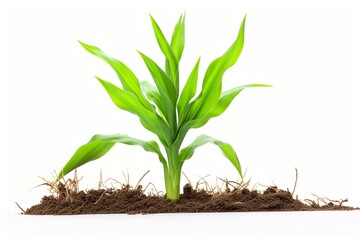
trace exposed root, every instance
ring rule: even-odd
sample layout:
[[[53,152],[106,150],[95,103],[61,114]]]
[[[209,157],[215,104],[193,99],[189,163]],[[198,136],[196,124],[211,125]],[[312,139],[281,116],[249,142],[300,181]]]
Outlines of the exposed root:
[[[219,193],[223,192],[227,193],[231,192],[235,192],[236,191],[241,190],[248,187],[250,183],[250,180],[249,180],[246,182],[245,183],[243,179],[241,182],[231,181],[230,182],[227,178],[223,179],[221,178],[217,178],[220,180],[225,184],[225,190],[221,190],[223,189],[221,187]]]
[[[100,170],[100,175],[98,185],[98,189],[99,191],[102,187],[106,187],[104,185],[102,171],[102,167]]]
[[[135,187],[136,190],[140,185],[140,184],[143,179],[150,171],[149,169],[148,171],[143,174],[143,175],[138,181]]]
[[[114,182],[120,185],[121,188],[124,184],[117,180],[113,178],[109,178],[105,181],[105,185],[108,183],[106,182],[112,181],[111,184],[111,188],[116,189],[114,188],[118,188],[114,186],[113,183]]]
[[[318,207],[319,206],[314,200],[308,199],[304,199],[304,203],[305,202],[312,207]]]
[[[197,182],[194,189],[197,191],[201,190],[205,190],[211,192],[212,190],[213,192],[213,190],[205,179],[206,178],[212,175],[207,175],[203,177],[200,177],[200,178]],[[205,185],[205,189],[204,188],[200,189],[200,185]]]
[[[79,192],[79,183],[82,178],[78,179],[77,170],[76,171],[75,169],[73,178],[65,180],[65,178],[61,177],[59,181],[56,181],[58,175],[54,170],[54,172],[52,181],[48,180],[43,177],[38,176],[44,183],[38,185],[32,188],[33,189],[42,186],[47,186],[50,193],[55,199],[60,199],[64,198],[69,201],[71,202],[72,200],[72,195],[73,195]]]
[[[130,180],[129,173],[127,170],[127,174],[126,176],[123,170],[122,173],[126,183],[126,185],[130,185]]]
[[[103,196],[104,195],[108,192],[105,190],[100,196],[94,204],[97,204]]]
[[[220,178],[216,177],[216,188],[215,186],[216,192],[221,192],[224,186],[224,182],[222,180],[221,185],[221,187],[218,181],[218,179]]]
[[[293,190],[291,194],[293,196],[297,186],[298,176],[298,172],[297,168],[295,168],[296,174],[295,182]]]
[[[324,206],[329,206],[331,207],[336,206],[340,207],[344,204],[342,203],[348,202],[348,199],[345,199],[333,200],[326,197],[320,197],[314,194],[311,194],[317,198],[317,202],[309,200],[312,204],[312,205],[317,207]],[[309,201],[308,199],[305,200],[307,200]]]
[[[25,212],[26,212],[16,201],[15,203],[17,206],[22,212],[23,215]]]
[[[150,189],[149,194],[149,196],[155,196],[159,197],[164,195],[165,194],[161,191],[158,191],[155,185],[151,182],[149,182],[144,189],[143,192],[145,192],[149,186],[151,186],[154,188]]]
[[[57,183],[53,183],[56,185],[58,194],[58,198],[63,198],[64,196],[66,200],[72,202],[73,200],[72,195],[73,195],[79,192],[79,180],[77,176],[77,171],[75,168],[73,179],[67,179],[66,181],[64,177],[62,177],[63,184],[62,182]]]
[[[70,192],[75,192],[76,194],[79,190],[79,182],[77,172],[77,171],[75,168],[74,175],[73,179],[69,181],[69,184]]]
[[[38,185],[32,188],[33,189],[43,186],[48,186],[48,190],[52,196],[56,197],[57,199],[58,193],[58,189],[54,181],[50,181],[42,177],[38,176],[43,182],[44,180],[44,183]]]
[[[192,185],[191,184],[191,182],[187,175],[182,171],[182,173],[185,177],[187,180],[188,184]]]
[[[348,202],[348,199],[333,200],[326,198],[325,199],[330,202],[328,204],[332,202],[332,203],[336,203],[339,205],[337,206],[342,206],[343,203]]]

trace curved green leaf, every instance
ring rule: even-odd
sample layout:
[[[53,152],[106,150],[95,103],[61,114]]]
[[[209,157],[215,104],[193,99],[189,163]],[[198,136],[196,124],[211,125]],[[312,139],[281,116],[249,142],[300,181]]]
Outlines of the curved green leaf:
[[[218,101],[220,97],[222,89],[222,79],[223,75],[228,68],[235,64],[241,53],[243,48],[244,42],[244,35],[246,15],[243,20],[237,37],[235,41],[229,49],[225,53],[225,54],[213,61],[209,66],[205,74],[201,93],[196,99],[192,108],[190,112],[190,119],[200,118],[206,114]]]
[[[198,128],[206,124],[210,119],[210,117],[205,117],[193,120],[192,120],[182,124],[179,128],[176,135],[174,143],[174,146],[180,147],[186,135],[191,128]]]
[[[206,135],[202,135],[198,137],[191,143],[191,144],[180,151],[179,160],[180,162],[184,162],[186,160],[191,158],[194,153],[195,149],[207,143],[212,143],[219,147],[224,155],[227,157],[236,169],[242,178],[242,172],[240,163],[236,154],[234,150],[231,145],[228,144],[216,139]]]
[[[213,107],[209,113],[210,118],[211,117],[215,117],[221,115],[228,107],[231,103],[234,98],[243,90],[247,88],[254,87],[271,87],[270,85],[262,84],[247,84],[249,85],[245,85],[234,88],[229,90],[222,93],[218,102],[215,107]]]
[[[179,63],[184,49],[185,43],[185,14],[182,15],[181,15],[175,27],[172,35],[172,39],[170,45],[170,46],[174,53]]]
[[[173,139],[173,135],[171,131],[166,124],[162,118],[152,111],[147,110],[146,108],[142,106],[138,99],[133,95],[119,88],[111,83],[96,77],[103,86],[116,106],[120,107],[119,108],[132,113],[138,116],[143,126],[148,130],[156,134],[159,138],[162,143],[166,146],[171,144],[171,139]]]
[[[164,113],[171,129],[175,136],[177,124],[176,119],[176,102],[177,98],[176,95],[176,91],[173,82],[169,78],[165,72],[151,59],[144,54],[139,52],[145,63],[158,89],[158,91],[161,96],[163,103],[166,108]]]
[[[153,109],[152,108],[151,104],[148,102],[144,96],[141,91],[139,82],[134,73],[124,64],[120,61],[116,59],[110,57],[105,54],[102,50],[95,46],[88,45],[79,41],[82,47],[90,53],[98,57],[109,64],[114,70],[119,78],[125,91],[127,91],[134,94],[140,101],[143,106],[149,110]]]
[[[155,83],[158,89],[160,94],[165,96],[166,95],[168,99],[170,99],[172,104],[175,105],[176,101],[176,90],[174,84],[164,71],[150,58],[144,54],[142,52],[138,51],[140,55],[145,63]]]
[[[178,61],[167,40],[166,39],[159,26],[151,15],[150,16],[151,20],[156,39],[161,50],[165,56],[167,61],[168,61],[169,71],[170,75],[169,76],[173,81],[175,85],[177,95],[178,91],[179,78],[178,73]]]
[[[177,107],[179,118],[181,121],[179,122],[182,122],[184,112],[186,107],[189,106],[188,104],[193,97],[195,96],[196,92],[198,76],[198,72],[199,68],[200,58],[199,58],[188,79],[182,91],[178,102]]]
[[[162,154],[156,141],[144,141],[124,135],[120,134],[116,134],[112,135],[94,135],[90,141],[79,148],[78,149],[67,163],[62,169],[58,176],[57,181],[61,178],[66,175],[73,170],[89,162],[97,159],[103,156],[117,143],[121,143],[129,145],[137,145],[142,147],[145,151],[152,152],[157,154],[161,163],[165,166],[167,166],[166,161]]]
[[[182,124],[178,130],[176,137],[175,143],[179,145],[181,145],[181,144],[187,133],[191,128],[199,128],[203,126],[212,118],[219,116],[223,113],[225,112],[225,111],[231,103],[234,98],[244,89],[252,87],[271,87],[271,85],[261,84],[248,84],[231,89],[222,93],[220,98],[216,105],[207,112],[204,116],[186,122]],[[188,106],[191,106],[191,102],[190,105]]]
[[[165,106],[161,96],[157,88],[146,81],[141,81],[140,84],[142,90],[148,98],[149,100],[153,102],[156,106],[154,106],[157,110],[163,119],[168,123],[168,121],[169,121],[164,113],[166,112],[166,106]]]

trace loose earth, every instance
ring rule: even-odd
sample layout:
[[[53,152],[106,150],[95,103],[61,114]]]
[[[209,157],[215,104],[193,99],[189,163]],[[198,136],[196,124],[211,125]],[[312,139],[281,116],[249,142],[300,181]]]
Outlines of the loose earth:
[[[53,196],[44,196],[39,204],[33,206],[25,211],[24,214],[35,215],[67,215],[90,214],[139,214],[172,213],[217,212],[246,212],[269,211],[317,211],[340,210],[352,210],[359,209],[341,205],[343,202],[336,203],[330,202],[321,206],[314,201],[306,203],[294,198],[290,192],[272,187],[267,188],[263,193],[255,190],[241,189],[236,189],[219,194],[213,194],[203,190],[195,190],[187,183],[183,189],[183,193],[178,203],[171,202],[163,196],[145,195],[140,185],[137,189],[131,189],[128,185],[120,189],[106,189],[83,191],[69,193],[64,190],[57,197]]]

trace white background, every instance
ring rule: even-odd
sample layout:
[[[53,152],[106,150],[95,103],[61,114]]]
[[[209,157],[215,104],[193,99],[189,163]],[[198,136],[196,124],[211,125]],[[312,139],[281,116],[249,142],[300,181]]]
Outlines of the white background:
[[[243,16],[247,13],[244,50],[238,62],[224,75],[224,89],[250,83],[272,84],[274,88],[250,89],[242,92],[223,115],[210,121],[206,127],[191,131],[184,144],[191,142],[198,134],[205,133],[230,143],[238,153],[243,169],[247,169],[246,177],[254,184],[275,185],[292,190],[296,168],[300,171],[296,194],[301,198],[312,198],[311,193],[331,198],[349,198],[349,205],[360,206],[359,181],[360,134],[359,129],[359,46],[358,1],[250,1],[170,1],[154,1],[53,1],[1,1],[0,10],[0,185],[0,213],[11,214],[19,212],[14,201],[26,208],[37,202],[47,191],[46,187],[31,189],[42,182],[37,175],[51,180],[53,170],[59,171],[78,147],[86,142],[95,134],[123,133],[146,140],[154,139],[153,135],[143,130],[137,118],[116,108],[94,77],[96,75],[119,85],[116,76],[106,64],[83,50],[76,40],[100,47],[108,54],[118,58],[130,67],[141,80],[151,78],[136,50],[140,50],[162,64],[163,58],[153,35],[148,13],[152,13],[168,39],[180,14],[186,10],[186,44],[180,68],[182,84],[201,55],[200,77],[204,74],[208,63],[225,52],[235,38]],[[96,187],[101,168],[104,179],[112,177],[124,182],[122,171],[130,173],[130,183],[134,184],[149,169],[143,183],[153,182],[159,190],[164,190],[162,168],[155,155],[144,152],[138,147],[119,145],[101,159],[79,168],[78,174],[83,177],[80,183],[81,189]],[[207,179],[211,184],[216,184],[216,177],[238,178],[237,173],[216,147],[207,145],[198,150],[184,166],[184,171],[194,183],[201,177],[211,174]]]

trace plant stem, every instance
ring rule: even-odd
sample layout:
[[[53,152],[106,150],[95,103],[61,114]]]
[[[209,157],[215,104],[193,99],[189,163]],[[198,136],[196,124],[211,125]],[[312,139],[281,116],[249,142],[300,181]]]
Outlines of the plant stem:
[[[165,177],[166,193],[166,198],[171,201],[174,202],[178,202],[180,198],[180,183],[181,171],[178,171],[171,175],[168,170],[165,170],[164,172]]]
[[[168,160],[168,169],[165,165],[164,168],[164,173],[166,189],[166,198],[171,201],[176,202],[178,202],[180,198],[180,189],[181,167],[182,167],[179,163],[178,158],[179,152],[177,147],[173,145],[172,147],[166,149]]]

